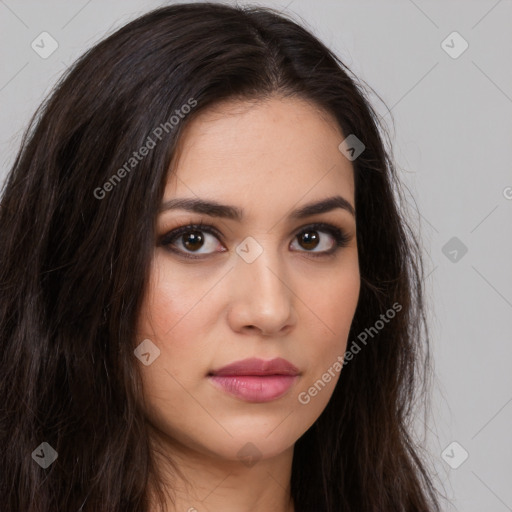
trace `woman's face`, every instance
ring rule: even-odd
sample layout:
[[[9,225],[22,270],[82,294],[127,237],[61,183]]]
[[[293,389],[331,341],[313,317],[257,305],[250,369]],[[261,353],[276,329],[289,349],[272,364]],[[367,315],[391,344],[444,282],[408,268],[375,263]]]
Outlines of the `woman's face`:
[[[335,121],[304,100],[274,97],[261,103],[227,102],[203,112],[184,131],[167,184],[157,224],[157,236],[149,283],[139,320],[137,345],[144,340],[145,365],[141,365],[148,420],[157,433],[174,447],[225,460],[268,458],[288,450],[319,416],[329,400],[339,376],[339,356],[343,356],[360,289],[354,206],[353,167],[337,148],[344,138]],[[303,208],[337,197],[328,208]],[[185,209],[178,199],[196,203],[195,211]],[[205,225],[174,232],[179,227],[201,223]],[[201,202],[214,203],[221,206],[200,206]]]

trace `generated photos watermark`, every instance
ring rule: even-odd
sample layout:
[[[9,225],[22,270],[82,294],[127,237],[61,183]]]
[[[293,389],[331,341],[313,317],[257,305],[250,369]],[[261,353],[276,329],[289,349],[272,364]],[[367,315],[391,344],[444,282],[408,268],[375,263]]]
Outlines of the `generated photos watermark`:
[[[192,97],[178,109],[176,109],[174,114],[164,123],[160,123],[148,136],[145,142],[138,150],[133,152],[131,157],[127,159],[123,165],[100,187],[95,188],[93,192],[94,197],[99,200],[104,199],[121,181],[124,178],[149,154],[151,150],[155,148],[158,142],[162,140],[164,132],[167,134],[174,129],[197,104],[197,101]]]
[[[385,313],[380,315],[380,319],[375,322],[373,326],[366,328],[357,335],[357,341],[353,341],[350,346],[343,355],[339,355],[336,360],[322,375],[316,382],[305,391],[299,393],[298,400],[301,404],[305,405],[309,403],[312,397],[314,397],[325,388],[326,385],[337,376],[344,366],[355,357],[363,348],[356,342],[359,341],[362,345],[366,346],[369,338],[373,338],[397,315],[395,314],[402,310],[402,305],[396,302]]]

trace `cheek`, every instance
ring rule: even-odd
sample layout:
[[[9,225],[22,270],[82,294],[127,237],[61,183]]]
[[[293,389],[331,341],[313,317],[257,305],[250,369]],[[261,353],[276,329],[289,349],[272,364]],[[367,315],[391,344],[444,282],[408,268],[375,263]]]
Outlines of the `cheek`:
[[[311,341],[304,347],[303,354],[308,362],[308,369],[300,389],[301,393],[298,398],[299,403],[307,407],[312,418],[316,418],[327,404],[333,392],[342,370],[343,357],[348,343],[348,336],[359,298],[360,286],[360,276],[358,266],[354,264],[337,273],[336,279],[321,280],[322,285],[316,288],[315,292],[308,295],[307,305],[315,315],[317,321],[311,323],[307,338]]]
[[[359,296],[360,288],[360,277],[358,269],[356,268],[351,271],[350,270],[344,271],[341,276],[331,280],[325,287],[322,300],[324,309],[326,316],[330,322],[328,324],[337,336],[342,336],[347,334],[355,312]]]
[[[143,302],[137,326],[137,336],[139,340],[149,339],[157,345],[161,353],[150,366],[143,366],[141,374],[146,403],[145,407],[148,420],[161,431],[179,437],[181,431],[188,431],[198,417],[204,423],[204,413],[195,401],[191,400],[189,392],[195,395],[198,383],[204,377],[203,372],[204,365],[202,359],[205,353],[204,340],[208,338],[201,335],[204,328],[205,303],[200,299],[209,289],[198,280],[193,280],[193,286],[189,276],[183,272],[178,272],[176,268],[165,264],[164,258],[157,255],[154,259],[147,290]],[[169,416],[169,411],[181,411],[180,415]],[[201,322],[198,317],[203,317]]]
[[[153,263],[147,292],[144,299],[138,324],[138,330],[139,336],[153,337],[165,347],[167,341],[173,339],[173,350],[180,351],[184,349],[191,351],[197,351],[199,347],[195,346],[193,341],[203,339],[197,333],[207,325],[208,308],[213,306],[211,301],[202,301],[203,296],[208,292],[210,285],[203,280],[195,278],[186,272],[180,272],[174,267],[165,264],[165,256],[157,255]],[[200,313],[203,322],[196,321],[196,317]]]
[[[171,330],[186,313],[188,308],[187,291],[186,283],[180,277],[180,273],[175,273],[172,277],[169,271],[160,263],[161,258],[156,255],[152,265],[147,291],[144,298],[139,324],[139,330],[145,334],[151,334],[155,336],[160,336],[165,332]]]
[[[137,335],[138,340],[149,339],[159,348],[160,354],[150,366],[142,368],[144,388],[152,397],[152,402],[166,404],[172,395],[173,404],[183,409],[189,405],[183,392],[184,387],[194,393],[198,384],[204,377],[204,372],[208,364],[209,347],[207,334],[211,324],[210,319],[214,306],[211,301],[201,300],[211,286],[198,279],[191,279],[190,275],[162,262],[156,255],[151,272],[147,292],[144,298],[138,322]]]
[[[322,277],[316,280],[316,286],[309,285],[308,290],[304,290],[304,295],[307,299],[306,305],[317,317],[316,325],[322,327],[322,338],[327,346],[339,348],[341,342],[345,345],[357,305],[360,291],[360,276],[357,258],[351,255],[345,265],[334,273]]]

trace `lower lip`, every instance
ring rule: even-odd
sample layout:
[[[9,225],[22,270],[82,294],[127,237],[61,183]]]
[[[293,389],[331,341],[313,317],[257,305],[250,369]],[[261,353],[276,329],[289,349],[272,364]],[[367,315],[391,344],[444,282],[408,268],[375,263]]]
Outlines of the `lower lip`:
[[[225,376],[213,375],[208,378],[218,387],[224,391],[245,401],[252,402],[266,402],[278,399],[287,392],[298,378],[296,375],[278,375],[256,376],[243,375],[229,376]]]

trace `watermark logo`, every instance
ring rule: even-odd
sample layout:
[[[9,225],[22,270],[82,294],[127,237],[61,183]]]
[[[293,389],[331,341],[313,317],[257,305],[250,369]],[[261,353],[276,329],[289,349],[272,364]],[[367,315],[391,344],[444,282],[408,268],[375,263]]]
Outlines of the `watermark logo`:
[[[465,255],[468,251],[467,247],[460,239],[456,237],[452,237],[442,248],[442,253],[453,263],[458,263]]]
[[[249,264],[253,262],[263,253],[263,249],[259,243],[252,237],[249,236],[242,241],[236,248],[237,253],[245,262]]]
[[[461,34],[456,31],[452,31],[441,43],[441,48],[453,59],[457,59],[466,51],[469,46],[468,42],[463,38]]]
[[[150,339],[145,339],[138,345],[134,351],[135,356],[146,366],[151,365],[160,355],[160,350]]]
[[[32,453],[32,457],[35,462],[44,469],[48,468],[58,457],[58,453],[46,442],[42,442]]]
[[[237,456],[241,461],[245,465],[249,467],[253,466],[262,458],[262,454],[258,448],[252,443],[248,442],[237,452]]]
[[[31,43],[31,47],[42,59],[46,59],[50,57],[58,48],[58,43],[48,32],[44,31],[37,36]]]
[[[464,447],[457,442],[454,441],[445,448],[441,454],[442,459],[453,469],[456,469],[462,465],[468,458],[469,454],[464,448]]]
[[[338,149],[348,160],[353,161],[357,159],[361,155],[365,149],[364,143],[354,134],[350,134],[339,144]]]

